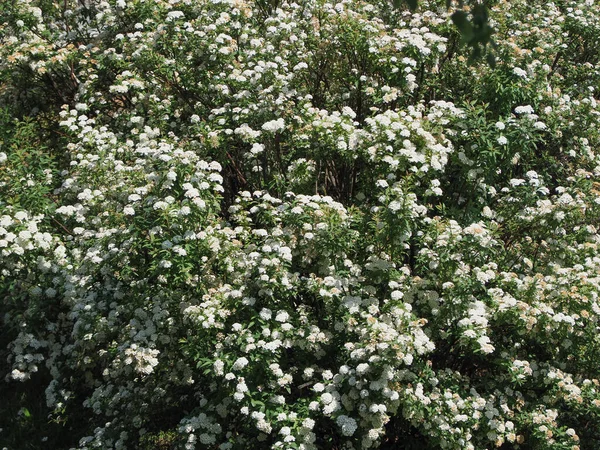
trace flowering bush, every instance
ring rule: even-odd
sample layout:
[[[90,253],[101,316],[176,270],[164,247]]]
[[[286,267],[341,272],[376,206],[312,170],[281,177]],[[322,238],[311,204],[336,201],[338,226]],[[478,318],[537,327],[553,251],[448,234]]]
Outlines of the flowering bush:
[[[491,23],[496,30],[498,67],[472,66],[442,1],[423,1],[416,12],[394,8],[386,1],[140,0],[72,1],[18,0],[0,10],[0,218],[1,372],[0,443],[7,448],[106,449],[145,448],[220,449],[508,448],[573,450],[600,446],[599,318],[600,268],[600,106],[596,97],[600,84],[600,6],[591,0],[494,2]]]

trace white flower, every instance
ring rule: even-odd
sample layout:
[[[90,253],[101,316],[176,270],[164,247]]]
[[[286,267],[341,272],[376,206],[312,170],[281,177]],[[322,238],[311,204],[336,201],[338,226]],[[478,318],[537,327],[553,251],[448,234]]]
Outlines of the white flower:
[[[272,427],[268,422],[263,419],[261,419],[257,421],[256,426],[258,430],[263,432],[264,433],[268,434],[272,431]]]
[[[497,138],[497,140],[498,144],[502,145],[506,145],[508,141],[506,137],[505,136],[501,136]]]
[[[513,73],[518,76],[526,79],[527,77],[527,72],[524,70],[518,67],[516,67],[513,69]]]
[[[358,365],[356,369],[356,373],[359,375],[361,375],[367,372],[369,368],[369,364],[365,363],[362,363]]]
[[[313,386],[313,390],[316,392],[320,392],[324,391],[325,387],[326,386],[322,383],[317,383]]]
[[[224,372],[224,362],[220,360],[218,360],[214,362],[213,366],[213,370],[214,370],[216,375],[222,376]]]
[[[308,68],[308,66],[305,62],[301,62],[297,64],[293,67],[293,72]]]
[[[285,122],[282,118],[278,118],[280,119],[270,121],[263,124],[262,128],[264,131],[275,132],[282,130],[285,128]]]
[[[7,159],[7,157],[6,153],[2,152],[0,152],[0,163],[4,163]]]
[[[266,320],[270,320],[272,316],[272,311],[267,308],[263,308],[260,312],[259,315],[261,319]]]
[[[248,359],[244,357],[239,357],[234,363],[232,367],[232,370],[240,370],[247,366],[248,362],[249,363]]]
[[[285,386],[289,384],[293,381],[293,379],[292,375],[288,374],[285,374],[285,375],[278,379],[277,382],[279,386]]]
[[[184,13],[181,11],[170,11],[167,15],[167,21],[170,21],[182,18],[184,17]]]
[[[471,329],[468,329],[463,332],[463,336],[470,339],[475,338],[477,335],[475,331]]]
[[[356,113],[349,107],[348,106],[344,106],[342,109],[342,114],[351,118],[352,119],[356,118]]]
[[[402,205],[399,201],[393,200],[395,201],[390,202],[388,206],[388,207],[392,212],[396,212],[402,209]]]
[[[507,127],[506,126],[503,122],[499,121],[497,123],[496,121],[495,127],[499,130],[503,130]]]
[[[276,314],[275,320],[279,322],[287,322],[290,316],[289,315],[286,311],[280,310],[282,311],[278,311],[277,316]]]
[[[282,341],[278,339],[276,339],[263,345],[263,348],[272,352],[276,351],[282,345]]]
[[[479,343],[481,351],[485,353],[491,353],[495,350],[494,346],[490,344],[490,340],[488,336],[482,336],[476,340]]]
[[[254,143],[250,151],[253,155],[257,155],[263,152],[265,148],[265,146],[261,144],[257,143]]]
[[[342,432],[342,435],[347,436],[352,436],[357,428],[357,424],[355,419],[349,417],[344,415],[339,415],[336,421]]]
[[[534,110],[532,106],[530,105],[526,105],[522,106],[519,106],[515,108],[515,113],[518,114],[533,114],[534,112]]]
[[[307,418],[305,419],[304,419],[302,423],[302,427],[309,430],[312,430],[315,425],[315,421],[313,419]]]
[[[326,404],[326,405],[331,403],[333,401],[333,397],[331,393],[325,392],[327,393],[325,393],[321,395],[321,399],[322,403]]]
[[[531,170],[527,172],[526,171],[526,176],[531,179],[535,179],[539,178],[539,174],[535,171]]]
[[[378,439],[379,435],[379,433],[377,429],[370,429],[368,433],[368,437],[369,439],[374,441]]]
[[[30,375],[21,371],[17,369],[14,369],[11,373],[11,377],[14,379],[18,381],[23,381],[27,380],[30,376]]]
[[[286,402],[285,397],[282,395],[276,395],[272,397],[271,397],[270,401],[274,404],[279,405],[284,405]]]
[[[391,294],[391,298],[394,300],[400,300],[404,296],[403,292],[397,290],[393,290]]]
[[[303,376],[304,379],[309,379],[313,376],[314,372],[314,369],[310,367],[304,369]]]

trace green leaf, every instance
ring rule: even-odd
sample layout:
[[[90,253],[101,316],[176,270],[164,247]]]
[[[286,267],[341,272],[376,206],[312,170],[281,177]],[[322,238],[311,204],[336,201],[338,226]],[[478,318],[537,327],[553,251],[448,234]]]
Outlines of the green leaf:
[[[471,23],[468,18],[468,14],[463,11],[457,11],[452,14],[451,18],[453,22],[460,32],[465,42],[470,42],[473,38],[473,27]]]
[[[468,62],[470,64],[472,64],[482,56],[482,52],[480,46],[478,45],[474,47],[473,47],[472,51],[469,57]]]
[[[406,3],[409,7],[411,11],[417,10],[416,9],[418,5],[418,0],[405,0]]]
[[[488,14],[487,9],[483,4],[478,4],[473,7],[471,11],[473,18],[473,23],[478,27],[482,27],[487,24],[488,20]]]
[[[405,4],[409,7],[411,11],[413,11],[417,8],[418,4],[418,0],[393,0],[393,4],[395,8],[399,9]]]

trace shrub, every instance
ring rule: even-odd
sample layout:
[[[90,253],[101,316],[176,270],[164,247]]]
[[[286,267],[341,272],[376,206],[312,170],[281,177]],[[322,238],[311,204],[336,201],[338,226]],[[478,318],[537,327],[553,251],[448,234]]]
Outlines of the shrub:
[[[590,1],[496,3],[493,9],[498,67],[472,66],[443,6],[432,0],[413,13],[379,1],[289,2],[119,0],[54,3],[32,0],[6,6],[0,28],[0,135],[0,286],[2,321],[2,393],[13,402],[1,410],[0,442],[8,448],[286,448],[579,449],[600,445],[598,341],[600,175],[597,51],[599,7]]]

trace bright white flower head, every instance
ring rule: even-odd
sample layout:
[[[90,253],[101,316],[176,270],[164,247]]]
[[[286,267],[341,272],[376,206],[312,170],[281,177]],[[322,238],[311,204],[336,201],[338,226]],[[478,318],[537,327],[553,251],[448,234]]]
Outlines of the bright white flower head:
[[[232,370],[236,371],[240,370],[244,368],[248,365],[249,362],[247,358],[243,357],[239,357],[234,363],[232,367]]]
[[[534,112],[534,110],[532,106],[530,105],[526,105],[522,106],[519,106],[515,108],[515,113],[518,114],[533,114]]]
[[[262,125],[262,129],[265,131],[272,132],[277,132],[283,130],[285,127],[285,121],[281,118],[267,122]]]

